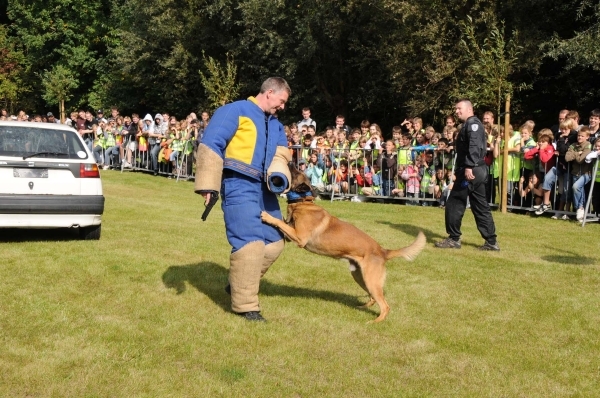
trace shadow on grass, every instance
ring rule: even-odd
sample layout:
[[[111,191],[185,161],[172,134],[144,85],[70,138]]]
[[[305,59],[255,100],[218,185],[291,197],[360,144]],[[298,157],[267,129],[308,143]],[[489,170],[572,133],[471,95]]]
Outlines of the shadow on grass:
[[[226,311],[230,311],[230,298],[224,289],[228,282],[228,270],[220,265],[212,262],[203,262],[195,265],[171,266],[163,273],[162,280],[166,287],[175,289],[178,295],[185,292],[187,283],[210,298],[214,302]],[[283,285],[271,282],[266,279],[262,279],[260,285],[260,295],[306,298],[315,298],[327,301],[336,302],[355,309],[360,304],[356,296],[336,292]],[[368,312],[375,313],[370,309],[362,309]]]
[[[595,259],[583,256],[573,252],[563,251],[566,254],[560,255],[551,255],[541,256],[541,259],[550,262],[562,264],[581,265],[595,265],[596,263]]]
[[[6,229],[0,229],[0,242],[30,242],[65,241],[79,240],[79,233],[77,228],[38,229],[29,229],[10,228]]]
[[[421,231],[425,234],[428,243],[434,243],[440,240],[447,238],[447,235],[441,235],[425,228],[419,227],[418,225],[408,224],[398,224],[383,220],[378,220],[377,223],[390,226],[391,227],[401,231],[411,236],[416,237],[419,231]],[[479,247],[481,244],[470,243],[462,241],[462,246],[466,246]],[[443,216],[442,219],[443,222]]]

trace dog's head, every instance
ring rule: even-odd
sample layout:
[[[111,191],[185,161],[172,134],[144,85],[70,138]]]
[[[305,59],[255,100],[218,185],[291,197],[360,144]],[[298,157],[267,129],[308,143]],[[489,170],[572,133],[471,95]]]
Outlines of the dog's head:
[[[289,162],[289,167],[291,175],[291,183],[290,190],[297,193],[302,194],[310,192],[313,197],[316,196],[311,186],[310,180],[303,172],[299,170],[293,162]]]

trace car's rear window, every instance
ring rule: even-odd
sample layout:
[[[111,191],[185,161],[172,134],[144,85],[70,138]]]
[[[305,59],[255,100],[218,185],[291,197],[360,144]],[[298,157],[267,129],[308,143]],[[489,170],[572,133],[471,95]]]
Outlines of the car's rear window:
[[[76,132],[49,128],[33,128],[25,124],[22,126],[0,126],[0,156],[28,157],[32,155],[38,157],[64,159],[86,159],[88,156],[86,151]]]

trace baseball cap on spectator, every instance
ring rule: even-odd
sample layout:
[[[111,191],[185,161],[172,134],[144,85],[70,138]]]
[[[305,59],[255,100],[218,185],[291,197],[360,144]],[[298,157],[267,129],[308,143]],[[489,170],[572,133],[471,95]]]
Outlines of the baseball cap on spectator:
[[[19,118],[15,115],[11,115],[10,118],[12,120],[16,120]]]
[[[102,118],[98,121],[101,123],[105,123],[106,124],[108,122],[106,118]]]
[[[47,117],[54,117],[54,116],[52,112],[48,112],[47,115]]]
[[[298,163],[299,165],[302,164],[306,164],[306,163],[305,159],[300,159]]]
[[[99,109],[99,111],[98,109],[96,113],[99,114],[103,114],[104,113],[102,109]]]

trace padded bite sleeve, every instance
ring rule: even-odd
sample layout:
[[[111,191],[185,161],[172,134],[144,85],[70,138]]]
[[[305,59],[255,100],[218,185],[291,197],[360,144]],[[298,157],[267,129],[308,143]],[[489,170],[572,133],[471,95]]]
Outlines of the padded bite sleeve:
[[[209,191],[220,191],[223,168],[223,160],[220,155],[219,155],[204,144],[200,144],[197,151],[196,156],[195,192],[198,193]]]

